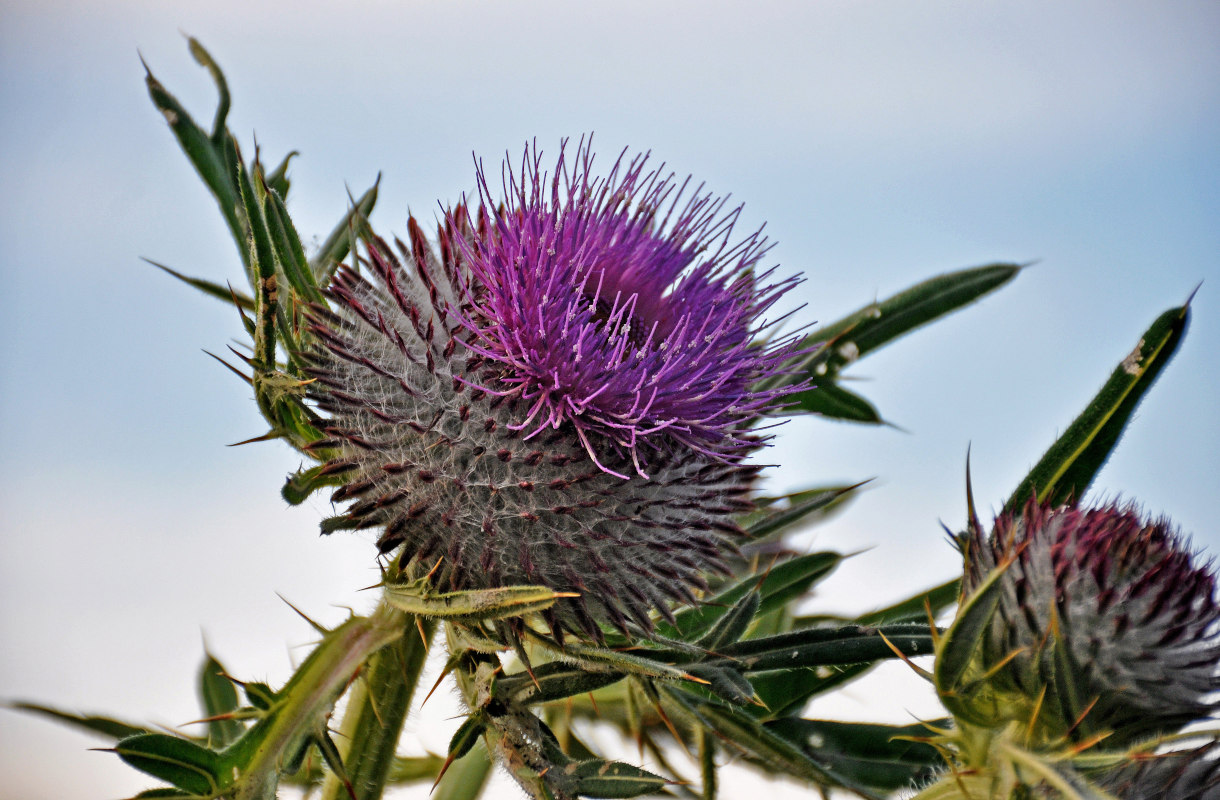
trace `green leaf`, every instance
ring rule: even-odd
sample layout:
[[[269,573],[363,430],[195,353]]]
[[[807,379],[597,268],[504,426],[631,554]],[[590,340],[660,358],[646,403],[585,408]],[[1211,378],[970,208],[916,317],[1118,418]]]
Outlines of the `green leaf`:
[[[790,412],[795,410],[818,414],[825,418],[867,424],[882,424],[884,421],[871,403],[862,397],[844,388],[829,378],[819,378],[817,384],[811,388],[794,394],[787,399],[790,404],[786,410]]]
[[[926,621],[929,607],[933,617],[957,601],[960,591],[960,578],[955,578],[893,605],[859,616],[855,621],[862,625],[877,625],[904,622]]]
[[[310,268],[315,277],[318,286],[326,287],[337,268],[350,251],[354,231],[358,236],[377,201],[380,178],[380,173],[374,184],[358,200],[353,202],[352,207],[323,242],[318,251],[310,261]]]
[[[750,680],[756,695],[764,706],[745,709],[751,714],[761,719],[772,719],[799,712],[811,698],[856,679],[870,670],[880,662],[866,662],[856,664],[785,669],[751,673]]]
[[[253,299],[247,295],[236,291],[229,287],[201,279],[187,276],[169,267],[146,258],[143,260],[208,295],[220,299],[229,304],[235,303],[241,308],[248,311],[253,311],[255,305]]]
[[[591,692],[621,680],[626,674],[612,671],[594,672],[559,661],[545,663],[533,669],[532,676],[525,672],[519,672],[501,678],[496,682],[495,695],[509,703],[522,705],[549,702]]]
[[[787,718],[766,723],[766,729],[801,748],[807,754],[830,766],[836,774],[848,776],[858,783],[884,791],[893,791],[924,782],[945,765],[938,750],[930,745],[900,737],[925,737],[930,735],[929,729],[921,723],[903,726]],[[929,724],[946,724],[943,719]]]
[[[264,214],[268,227],[268,231],[277,260],[290,286],[307,302],[323,302],[323,298],[307,260],[298,234],[289,216],[283,200],[270,185],[263,185]]]
[[[454,761],[439,782],[429,800],[476,800],[481,794],[492,771],[492,764],[484,742],[480,741],[462,757]]]
[[[770,567],[764,575],[749,576],[717,594],[698,607],[685,608],[676,614],[676,627],[663,622],[658,625],[658,631],[664,636],[692,641],[706,634],[746,593],[758,589],[761,599],[758,614],[764,614],[781,607],[806,593],[810,587],[830,574],[844,558],[842,554],[826,551],[798,556]]]
[[[13,702],[10,707],[16,710],[25,711],[48,717],[56,721],[65,723],[71,726],[115,740],[150,732],[147,727],[141,726],[107,717],[92,715],[82,715],[28,702]]]
[[[282,498],[291,505],[298,505],[302,503],[314,492],[328,486],[339,486],[346,482],[345,475],[325,474],[326,464],[322,464],[297,471],[288,477],[281,491]]]
[[[288,153],[277,167],[274,168],[266,177],[266,183],[272,189],[282,198],[286,201],[287,196],[290,186],[290,182],[286,174],[289,163],[292,158],[300,154],[298,151],[294,150]]]
[[[444,761],[440,756],[430,755],[414,757],[402,756],[395,756],[391,763],[387,778],[387,785],[408,784],[434,779]]]
[[[937,646],[933,675],[938,694],[946,707],[956,716],[976,724],[990,726],[993,722],[969,701],[967,676],[976,666],[976,654],[982,645],[998,605],[1002,589],[1001,579],[1008,563],[993,570],[984,581],[961,605],[954,621],[941,636]]]
[[[451,738],[448,749],[448,756],[453,759],[463,758],[479,740],[487,726],[487,722],[482,713],[472,713],[459,727]]]
[[[165,118],[183,150],[215,197],[244,262],[248,264],[245,244],[245,232],[237,188],[230,173],[223,148],[198,126],[177,99],[164,88],[146,66],[146,84],[153,103]],[[217,119],[222,122],[228,106],[228,92],[222,81],[216,81],[222,99],[217,109]],[[191,51],[194,55],[203,50],[192,39]],[[209,68],[215,80],[220,73],[213,63]]]
[[[215,795],[223,788],[220,760],[216,753],[186,739],[159,733],[144,733],[124,739],[116,744],[114,751],[130,766],[169,783],[176,787],[199,795]]]
[[[826,356],[810,365],[815,384],[836,376],[843,367],[912,331],[940,317],[965,306],[1013,279],[1025,265],[998,263],[948,273],[929,279],[883,301],[871,304],[833,323],[821,327],[808,334],[805,340],[808,346],[820,343],[828,343]]]
[[[753,542],[780,536],[796,529],[798,525],[816,520],[851,499],[857,490],[867,482],[861,482],[854,485],[812,489],[764,501],[768,505],[745,516],[741,523],[746,536]],[[786,502],[786,507],[776,510],[773,505],[781,500]]]
[[[1108,458],[1138,404],[1176,351],[1185,333],[1189,318],[1189,300],[1186,305],[1163,312],[1145,332],[1132,352],[1120,363],[1106,383],[1081,414],[1056,441],[1019,485],[1004,506],[1004,513],[1013,512],[1035,496],[1039,502],[1058,505],[1081,497]]]
[[[721,661],[722,662],[693,664],[686,669],[690,675],[706,682],[701,688],[713,695],[734,705],[747,705],[753,701],[755,691],[752,685],[734,665]]]
[[[558,599],[570,595],[540,586],[514,586],[444,593],[434,593],[416,584],[390,584],[385,587],[385,599],[393,606],[409,613],[455,621],[473,622],[519,616],[548,608]]]
[[[685,690],[665,686],[666,695],[699,722],[717,734],[723,743],[761,762],[773,771],[781,771],[821,786],[839,786],[850,789],[871,800],[882,800],[878,795],[849,776],[836,774],[833,770],[809,755],[799,746],[775,734],[753,718],[725,706],[700,700]]]
[[[853,664],[897,657],[892,647],[909,657],[933,654],[933,637],[926,624],[897,624],[876,628],[855,625],[838,628],[813,628],[762,638],[743,640],[721,649],[720,653],[748,672],[759,672],[768,670]]]
[[[761,604],[761,594],[756,591],[751,591],[744,596],[718,620],[714,626],[696,642],[699,646],[712,651],[739,640],[755,617]]]
[[[222,664],[209,653],[205,653],[205,657],[199,672],[199,684],[198,688],[202,706],[208,719],[208,746],[217,750],[222,749],[239,738],[246,728],[237,719],[215,719],[221,716],[231,714],[239,709],[239,701],[236,689],[227,674]]]
[[[566,773],[575,779],[578,793],[588,798],[629,798],[660,791],[667,783],[666,779],[642,769],[624,763],[596,759],[570,764],[563,768]]]
[[[332,764],[332,774],[323,785],[321,800],[353,800],[350,790],[339,778],[345,776],[355,791],[354,800],[373,800],[380,797],[397,764],[395,753],[428,651],[427,639],[431,640],[436,624],[431,620],[420,620],[418,631],[413,621],[407,622],[408,630],[402,637],[383,648],[366,661],[361,680],[350,690],[342,722],[338,725],[337,740],[343,751],[326,760]],[[439,768],[438,764],[422,777],[433,778]]]

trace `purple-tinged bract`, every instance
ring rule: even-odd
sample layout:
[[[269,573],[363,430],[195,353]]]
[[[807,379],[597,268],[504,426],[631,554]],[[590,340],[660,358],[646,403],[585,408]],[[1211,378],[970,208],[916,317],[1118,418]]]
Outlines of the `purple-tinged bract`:
[[[653,609],[667,615],[671,601],[691,602],[709,573],[723,572],[739,532],[733,517],[746,509],[758,468],[743,461],[765,441],[756,431],[759,420],[802,384],[789,374],[802,349],[796,339],[758,341],[773,326],[762,317],[792,281],[769,285],[755,267],[768,247],[757,234],[735,245],[728,241],[737,212],[723,214],[723,202],[697,192],[684,201],[682,188],[657,171],[645,172],[645,157],[618,162],[605,179],[591,175],[591,154],[581,145],[571,165],[561,156],[551,179],[541,173],[537,152],[529,149],[521,173],[505,172],[506,201],[496,202],[480,174],[481,204],[473,211],[461,206],[448,211],[432,248],[414,220],[409,222],[410,244],[393,248],[376,238],[368,243],[363,270],[343,266],[326,292],[332,304],[312,310],[311,397],[330,418],[313,449],[327,458],[322,474],[343,477],[333,499],[351,504],[323,524],[323,530],[382,528],[379,547],[437,569],[432,580],[441,591],[533,583],[576,594],[547,612],[552,629],[601,637],[600,622],[649,630]]]
[[[1062,737],[1080,741],[1106,733],[1106,746],[1117,746],[1178,729],[1216,709],[1215,689],[1220,688],[1220,615],[1211,566],[1197,563],[1186,542],[1165,519],[1148,520],[1132,507],[1048,507],[1031,501],[1020,514],[1000,517],[989,537],[975,524],[969,541],[965,590],[972,593],[995,568],[1003,569],[998,606],[982,649],[980,672],[996,670],[990,679],[1004,706],[1021,719],[1027,711],[1037,715],[1028,725],[1052,739]]]

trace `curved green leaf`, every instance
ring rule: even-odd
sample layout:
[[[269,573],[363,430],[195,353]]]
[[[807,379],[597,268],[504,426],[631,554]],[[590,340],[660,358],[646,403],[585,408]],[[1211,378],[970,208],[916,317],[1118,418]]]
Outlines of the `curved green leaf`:
[[[1082,496],[1108,458],[1136,407],[1174,354],[1184,335],[1189,319],[1189,301],[1183,306],[1167,310],[1154,321],[1128,356],[1122,360],[1106,383],[1081,414],[1053,444],[1017,488],[1004,506],[1004,512],[1012,512],[1035,496],[1039,502],[1057,505]]]
[[[113,749],[126,763],[139,770],[169,783],[178,788],[200,795],[215,795],[223,786],[220,759],[216,753],[189,740],[161,733],[145,733],[127,738],[117,743]]]

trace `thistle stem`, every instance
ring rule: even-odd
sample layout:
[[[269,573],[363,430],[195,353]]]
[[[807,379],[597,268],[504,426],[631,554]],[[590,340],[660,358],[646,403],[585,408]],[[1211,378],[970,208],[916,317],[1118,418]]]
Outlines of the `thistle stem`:
[[[338,747],[343,757],[344,770],[357,800],[376,800],[382,796],[395,752],[427,654],[427,649],[435,628],[435,621],[423,619],[417,635],[413,617],[399,612],[390,612],[401,618],[406,631],[399,640],[375,653],[368,661],[363,675],[352,688],[339,733]],[[353,796],[338,775],[332,773],[327,776],[321,795],[322,800],[350,800]]]
[[[379,650],[403,635],[404,614],[383,607],[368,617],[354,617],[328,633],[280,692],[276,708],[236,743],[227,755],[243,766],[234,800],[251,800],[266,797],[268,786],[274,786],[277,771],[286,750],[324,720],[337,698],[368,659]]]

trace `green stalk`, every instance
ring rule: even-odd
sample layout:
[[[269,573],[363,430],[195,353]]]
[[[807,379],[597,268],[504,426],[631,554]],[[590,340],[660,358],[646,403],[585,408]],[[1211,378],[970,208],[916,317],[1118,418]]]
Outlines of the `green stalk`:
[[[427,654],[428,643],[435,629],[435,620],[421,620],[423,638],[415,633],[414,619],[400,612],[394,612],[403,619],[407,630],[398,641],[376,653],[369,661],[363,678],[353,687],[338,735],[338,744],[347,777],[355,794],[349,794],[347,786],[333,773],[328,774],[321,793],[322,800],[377,800],[383,795],[392,761]]]
[[[287,751],[323,719],[337,698],[369,658],[382,648],[403,636],[404,614],[382,606],[370,617],[354,617],[327,634],[280,692],[274,710],[252,728],[223,755],[239,776],[232,800],[257,800],[274,795],[274,787],[279,766]]]

